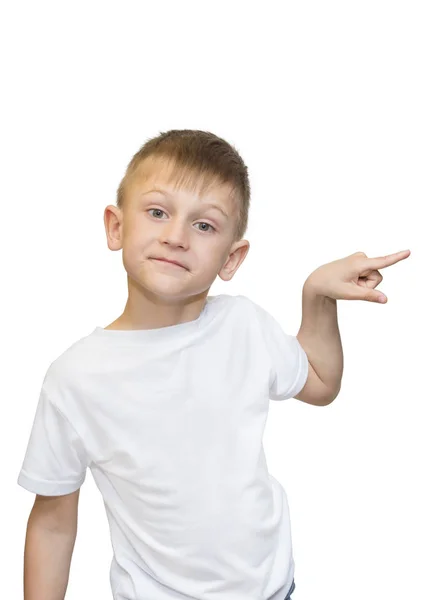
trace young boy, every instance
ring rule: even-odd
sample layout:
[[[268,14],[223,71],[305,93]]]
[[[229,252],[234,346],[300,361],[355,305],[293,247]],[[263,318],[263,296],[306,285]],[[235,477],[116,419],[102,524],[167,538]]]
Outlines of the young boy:
[[[128,299],[123,313],[106,328],[98,327],[70,347],[50,365],[44,379],[29,441],[18,484],[37,495],[28,523],[24,563],[24,600],[58,600],[65,595],[76,534],[79,491],[89,466],[106,506],[114,555],[109,576],[114,600],[288,600],[294,588],[294,567],[287,496],[279,482],[268,473],[262,441],[270,401],[294,398],[319,406],[329,404],[339,393],[343,364],[333,296],[338,291],[322,289],[343,266],[362,264],[362,252],[318,269],[305,283],[303,303],[304,317],[298,338],[284,333],[275,318],[245,296],[207,296],[215,277],[230,281],[248,253],[249,243],[243,237],[247,227],[250,192],[247,169],[235,148],[209,132],[174,129],[148,141],[133,158],[118,189],[117,206],[107,206],[104,217],[108,246],[113,251],[122,249],[128,284]]]

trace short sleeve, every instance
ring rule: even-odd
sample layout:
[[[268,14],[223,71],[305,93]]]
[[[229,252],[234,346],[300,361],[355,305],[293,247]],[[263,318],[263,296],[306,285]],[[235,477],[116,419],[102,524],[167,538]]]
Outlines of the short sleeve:
[[[71,425],[47,395],[46,390],[42,387],[25,456],[17,483],[29,491],[40,495],[57,496],[71,493],[79,489],[85,480],[87,464],[86,453],[81,440]]]
[[[307,356],[304,350],[296,337],[285,333],[278,321],[268,312],[259,306],[255,304],[259,322],[271,361],[271,373],[269,393],[269,398],[273,400],[285,400],[295,397],[303,388],[307,380],[309,372],[309,364]]]

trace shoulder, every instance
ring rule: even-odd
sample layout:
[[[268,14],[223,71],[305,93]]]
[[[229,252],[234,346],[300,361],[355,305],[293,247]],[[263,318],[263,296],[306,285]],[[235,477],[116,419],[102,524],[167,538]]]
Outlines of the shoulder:
[[[248,316],[253,317],[259,323],[267,318],[272,318],[271,314],[259,304],[247,296],[243,295],[236,295],[235,298],[235,305],[240,311]]]
[[[248,309],[252,310],[256,305],[249,297],[240,294],[236,295],[225,294],[221,294],[216,296],[210,297],[212,298],[211,302],[215,302],[215,303],[228,306],[230,308],[235,308]]]
[[[212,313],[215,314],[219,314],[223,313],[226,317],[233,317],[235,323],[246,323],[255,314],[256,306],[246,295],[239,295],[221,294],[210,298],[209,297]]]
[[[88,335],[73,343],[57,356],[49,366],[44,377],[43,386],[52,398],[56,398],[61,390],[71,390],[80,379],[87,369],[95,352],[93,345],[89,339]]]

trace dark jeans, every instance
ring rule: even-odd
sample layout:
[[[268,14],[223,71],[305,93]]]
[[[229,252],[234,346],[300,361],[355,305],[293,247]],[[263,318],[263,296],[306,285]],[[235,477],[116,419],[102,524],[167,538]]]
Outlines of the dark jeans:
[[[283,600],[292,600],[291,595],[293,591],[294,591],[296,586],[295,585],[294,578],[290,589],[285,599]]]

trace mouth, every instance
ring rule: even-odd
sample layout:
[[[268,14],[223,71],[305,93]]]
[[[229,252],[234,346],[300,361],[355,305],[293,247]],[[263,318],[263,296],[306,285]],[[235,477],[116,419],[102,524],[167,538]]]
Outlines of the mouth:
[[[172,261],[165,259],[151,257],[151,260],[155,260],[155,261],[164,263],[172,266],[173,267],[184,269],[186,269],[186,267],[175,261]]]

